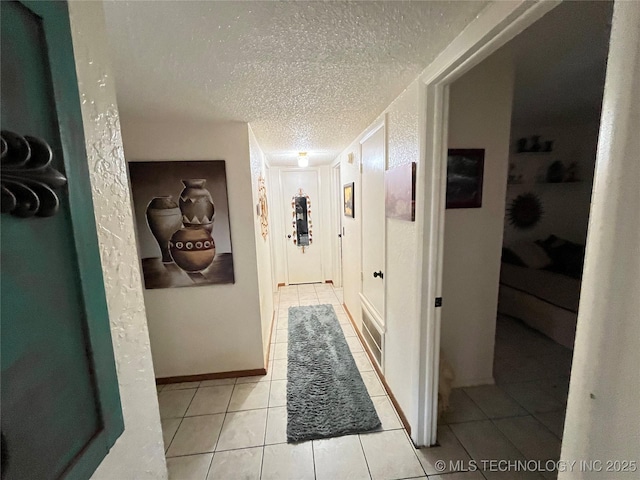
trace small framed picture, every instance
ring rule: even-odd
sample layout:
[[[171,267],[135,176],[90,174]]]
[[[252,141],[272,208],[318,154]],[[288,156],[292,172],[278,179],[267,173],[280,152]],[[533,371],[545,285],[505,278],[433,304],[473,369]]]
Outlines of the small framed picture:
[[[354,182],[349,183],[343,186],[344,198],[344,216],[352,218],[355,218],[355,209],[354,186]]]
[[[448,149],[447,172],[446,209],[465,208],[481,208],[482,200],[484,156],[485,149]]]

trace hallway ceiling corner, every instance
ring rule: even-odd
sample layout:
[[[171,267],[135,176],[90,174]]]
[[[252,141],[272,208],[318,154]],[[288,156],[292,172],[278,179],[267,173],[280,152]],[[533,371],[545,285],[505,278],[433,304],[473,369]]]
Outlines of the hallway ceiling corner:
[[[479,1],[338,2],[236,1],[195,2],[189,1],[143,2],[133,1],[105,1],[104,6],[116,81],[119,107],[123,116],[174,121],[241,121],[250,123],[263,150],[272,165],[295,164],[297,151],[309,151],[312,165],[330,162],[396,98],[418,75],[478,14],[489,2]]]

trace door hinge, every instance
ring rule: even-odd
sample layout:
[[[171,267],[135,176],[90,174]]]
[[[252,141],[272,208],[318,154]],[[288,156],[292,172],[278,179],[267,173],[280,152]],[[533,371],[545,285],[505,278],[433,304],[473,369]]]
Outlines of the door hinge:
[[[363,282],[364,279],[364,275],[362,271],[361,273],[361,279]]]
[[[436,297],[435,300],[435,307],[441,307],[443,302],[443,301],[442,297]]]
[[[360,162],[359,168],[360,170],[361,175],[363,172],[363,164],[364,163]]]

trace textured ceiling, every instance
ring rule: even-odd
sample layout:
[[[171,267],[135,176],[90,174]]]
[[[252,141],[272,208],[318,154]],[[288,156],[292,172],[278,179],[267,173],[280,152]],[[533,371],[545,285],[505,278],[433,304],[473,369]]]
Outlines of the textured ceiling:
[[[168,1],[164,2],[106,1],[105,10],[115,72],[119,107],[123,115],[147,119],[179,121],[241,121],[250,123],[261,146],[273,164],[289,163],[298,151],[308,151],[312,163],[332,161],[389,104],[486,5],[483,1],[339,2]]]

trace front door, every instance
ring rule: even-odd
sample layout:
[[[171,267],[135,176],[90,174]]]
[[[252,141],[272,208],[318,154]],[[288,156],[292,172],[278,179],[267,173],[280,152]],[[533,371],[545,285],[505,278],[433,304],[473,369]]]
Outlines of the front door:
[[[1,220],[1,388],[2,480],[20,479],[89,478],[122,431],[123,426],[91,196],[67,7],[65,2],[2,2],[1,6],[2,211]],[[44,166],[51,155],[46,144],[51,147],[52,157],[49,170]]]
[[[285,244],[287,264],[287,275],[289,284],[315,283],[323,281],[321,248],[318,228],[320,220],[320,203],[318,183],[318,172],[314,170],[283,170],[281,174],[281,180],[285,236],[284,240]],[[304,202],[295,199],[303,197],[309,201]],[[307,238],[304,233],[306,226],[307,233]]]
[[[381,126],[364,140],[361,145],[362,169],[362,259],[362,294],[378,314],[378,320],[384,321],[384,254],[385,210],[384,176],[385,164],[385,127]]]

